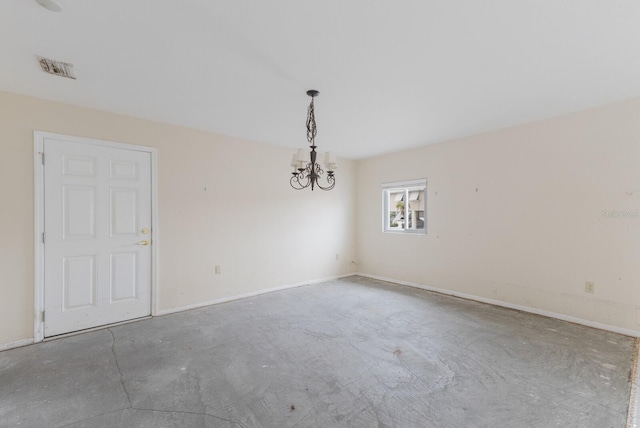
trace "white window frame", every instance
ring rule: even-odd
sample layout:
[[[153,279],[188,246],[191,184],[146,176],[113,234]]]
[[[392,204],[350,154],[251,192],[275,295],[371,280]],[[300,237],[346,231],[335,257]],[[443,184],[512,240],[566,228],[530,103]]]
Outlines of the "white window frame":
[[[410,234],[427,235],[427,179],[414,180],[389,183],[382,184],[382,199],[383,211],[382,220],[384,233]],[[411,192],[418,191],[424,190],[424,229],[411,229],[407,227],[409,216],[409,196]],[[405,221],[402,228],[397,228],[391,227],[390,222],[389,213],[391,204],[389,200],[391,193],[396,193],[399,191],[404,191],[405,210],[404,215]]]

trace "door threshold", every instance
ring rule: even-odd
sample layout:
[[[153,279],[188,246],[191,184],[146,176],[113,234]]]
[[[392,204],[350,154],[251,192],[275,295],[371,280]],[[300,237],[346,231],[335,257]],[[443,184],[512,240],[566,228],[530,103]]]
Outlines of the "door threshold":
[[[152,318],[153,318],[152,314],[147,316],[141,317],[133,319],[110,324],[98,326],[86,329],[79,330],[75,331],[52,336],[43,338],[43,342],[46,342],[63,338],[77,335],[90,332],[106,329],[131,323]]]

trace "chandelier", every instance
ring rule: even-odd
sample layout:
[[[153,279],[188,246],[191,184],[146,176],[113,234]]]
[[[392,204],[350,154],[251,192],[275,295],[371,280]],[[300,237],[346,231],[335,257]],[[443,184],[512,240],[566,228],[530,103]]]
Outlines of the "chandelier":
[[[317,90],[309,90],[306,94],[312,98],[308,108],[306,124],[307,130],[307,139],[311,149],[310,154],[307,154],[304,149],[299,149],[297,153],[293,155],[291,165],[293,168],[292,176],[290,179],[290,184],[294,189],[300,190],[310,186],[312,191],[316,186],[323,190],[330,190],[334,188],[335,184],[335,178],[334,173],[337,168],[335,156],[328,152],[325,153],[326,184],[321,185],[320,181],[325,172],[316,161],[318,153],[316,151],[315,139],[317,132],[314,110],[314,98],[320,94]]]

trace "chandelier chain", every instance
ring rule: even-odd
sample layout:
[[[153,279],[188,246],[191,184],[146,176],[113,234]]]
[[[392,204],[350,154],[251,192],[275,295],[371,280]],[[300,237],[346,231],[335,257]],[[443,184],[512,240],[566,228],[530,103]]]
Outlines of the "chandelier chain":
[[[306,120],[307,134],[307,139],[309,143],[313,145],[314,143],[317,132],[317,128],[316,123],[314,109],[314,98],[313,96],[311,102],[308,108],[307,121]]]

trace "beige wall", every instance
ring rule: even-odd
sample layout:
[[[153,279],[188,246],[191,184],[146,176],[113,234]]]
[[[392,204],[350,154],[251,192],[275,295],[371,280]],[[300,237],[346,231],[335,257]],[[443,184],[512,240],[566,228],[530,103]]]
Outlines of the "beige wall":
[[[548,311],[627,329],[640,330],[637,311],[640,306],[640,218],[604,218],[603,211],[636,211],[640,216],[640,97],[573,114],[417,149],[364,160],[358,162],[358,259],[361,272]],[[383,235],[381,215],[381,183],[420,178],[428,178],[427,236]],[[584,292],[585,281],[595,282],[595,294]]]
[[[289,164],[293,150],[43,100],[0,92],[0,345],[33,337],[34,288],[33,209],[33,131],[37,130],[125,143],[157,147],[159,162],[159,220],[160,226],[159,309],[170,309],[260,290],[352,272],[351,260],[355,259],[355,163],[341,159],[337,176],[338,184],[333,191],[295,191],[289,187]],[[214,265],[221,265],[222,275],[214,275]]]
[[[637,311],[640,306],[640,218],[604,218],[603,211],[640,211],[640,98],[552,119],[357,162],[341,161],[336,189],[330,192],[292,191],[287,182],[291,150],[214,134],[0,92],[0,345],[33,337],[33,130],[158,147],[159,164],[160,268],[159,309],[171,309],[288,284],[352,272],[351,260],[357,259],[360,272],[416,283],[553,312],[627,329],[640,330]],[[419,178],[428,178],[427,237],[382,234],[381,183]],[[584,281],[595,282],[595,294],[584,293]],[[215,264],[222,265],[222,275],[212,273]]]

